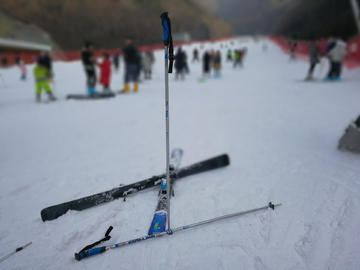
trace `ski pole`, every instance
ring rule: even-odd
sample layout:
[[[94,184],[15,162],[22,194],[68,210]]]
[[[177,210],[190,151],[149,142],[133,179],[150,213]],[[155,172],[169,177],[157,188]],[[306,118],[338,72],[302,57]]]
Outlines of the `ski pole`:
[[[171,194],[170,167],[170,153],[169,130],[169,88],[168,73],[172,73],[172,67],[174,58],[173,51],[173,45],[171,31],[171,25],[170,20],[168,16],[168,12],[164,12],[160,17],[162,21],[163,31],[164,57],[165,55],[165,105],[166,127],[166,179],[167,201],[167,229],[170,230],[170,200]],[[170,61],[170,67],[169,64],[169,59]]]
[[[18,248],[14,251],[0,259],[0,263],[13,255],[18,252],[22,250],[31,244],[33,243],[31,242],[27,243],[27,244],[23,246]]]
[[[171,235],[176,232],[184,230],[198,226],[210,223],[216,221],[237,216],[243,215],[249,213],[258,211],[270,208],[275,209],[274,208],[283,204],[277,204],[275,205],[270,202],[267,206],[266,206],[245,211],[235,213],[222,216],[207,220],[180,227],[170,230],[165,231],[163,232],[145,236],[128,241],[121,242],[117,244],[109,246],[105,246],[97,248],[95,248],[85,252],[75,253],[75,259],[79,261],[87,257],[102,253],[110,249],[115,249],[127,245],[158,237],[165,235]]]

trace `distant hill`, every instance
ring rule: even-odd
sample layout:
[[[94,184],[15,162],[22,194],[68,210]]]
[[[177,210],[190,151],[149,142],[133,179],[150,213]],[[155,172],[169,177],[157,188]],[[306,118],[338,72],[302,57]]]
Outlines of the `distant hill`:
[[[276,27],[280,18],[292,7],[300,0],[201,0],[202,3],[217,16],[221,18],[232,26],[234,34],[271,34]]]
[[[305,39],[312,39],[322,37],[327,37],[331,36],[336,37],[341,37],[345,39],[353,36],[357,34],[357,30],[349,0],[302,0],[289,11],[284,16],[280,21],[274,33],[296,38]],[[360,0],[358,0],[359,4],[360,6]]]
[[[31,24],[25,24],[18,20],[8,15],[7,15],[0,11],[0,37],[3,38],[10,39],[19,40],[37,43],[45,45],[50,45],[54,48],[58,47],[48,34],[40,28],[35,25]]]
[[[125,36],[132,36],[138,45],[162,43],[162,30],[160,16],[163,11],[168,11],[172,22],[173,32],[189,32],[193,39],[204,39],[217,38],[229,35],[231,31],[231,27],[223,21],[214,16],[196,0],[70,0],[53,0],[49,1],[37,0],[1,0],[0,10],[26,24],[32,24],[38,26],[48,33],[57,44],[64,50],[79,50],[87,40],[92,41],[97,48],[113,48],[122,47]]]

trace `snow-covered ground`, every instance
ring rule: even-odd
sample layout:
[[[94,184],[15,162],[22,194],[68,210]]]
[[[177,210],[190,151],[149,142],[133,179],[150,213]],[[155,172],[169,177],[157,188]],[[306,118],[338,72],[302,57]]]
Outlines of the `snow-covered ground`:
[[[0,71],[7,84],[6,88],[0,83],[0,258],[32,240],[31,245],[0,264],[0,269],[348,269],[360,269],[360,155],[337,151],[337,143],[348,124],[360,114],[360,72],[344,70],[342,83],[300,82],[306,75],[308,64],[303,62],[290,62],[277,46],[268,43],[268,52],[262,51],[262,42],[255,43],[249,39],[236,39],[232,48],[249,47],[244,69],[234,70],[230,63],[223,62],[223,78],[200,83],[201,63],[190,64],[191,74],[183,81],[175,81],[172,74],[170,78],[170,148],[180,147],[184,149],[183,166],[224,153],[229,153],[231,165],[226,168],[186,178],[175,183],[175,196],[171,202],[171,224],[173,228],[227,214],[264,206],[271,202],[284,204],[274,210],[266,210],[217,222],[159,238],[109,251],[77,262],[73,255],[85,246],[102,238],[110,225],[114,227],[111,240],[102,245],[109,245],[146,235],[156,208],[158,189],[152,189],[130,196],[126,202],[119,200],[80,212],[72,211],[53,221],[41,222],[40,211],[45,207],[96,193],[147,178],[165,171],[165,117],[163,51],[157,51],[153,80],[142,83],[139,92],[120,95],[113,99],[90,101],[65,101],[67,93],[85,93],[85,76],[80,62],[67,63],[55,62],[57,102],[49,104],[35,104],[33,79],[22,82],[17,67]],[[122,88],[123,64],[120,71],[112,77],[112,86],[116,91]],[[324,77],[327,69],[326,62],[314,74],[320,78]],[[220,48],[220,44],[207,43],[204,48]],[[194,45],[185,47],[190,59]],[[224,55],[230,42],[223,42],[222,54]]]

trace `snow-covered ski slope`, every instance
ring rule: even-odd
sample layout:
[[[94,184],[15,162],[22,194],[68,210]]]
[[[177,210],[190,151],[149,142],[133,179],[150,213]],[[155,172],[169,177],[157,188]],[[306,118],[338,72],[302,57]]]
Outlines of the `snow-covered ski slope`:
[[[111,240],[103,244],[109,245],[146,235],[157,204],[158,189],[151,189],[128,197],[126,202],[118,200],[81,212],[71,211],[55,220],[42,223],[39,212],[45,207],[104,191],[122,184],[129,184],[165,172],[165,104],[163,51],[157,51],[153,80],[142,83],[138,93],[131,93],[106,100],[87,101],[65,100],[67,93],[85,93],[85,76],[80,62],[54,64],[56,89],[59,101],[49,104],[35,104],[33,79],[22,82],[17,67],[0,71],[7,84],[7,88],[0,86],[0,258],[32,240],[33,244],[0,264],[0,269],[315,269],[360,269],[360,155],[337,151],[337,144],[347,125],[359,115],[360,85],[360,70],[344,71],[342,83],[302,82],[309,65],[303,62],[290,62],[277,46],[269,43],[267,52],[262,51],[262,42],[256,43],[249,39],[235,39],[233,48],[249,47],[243,69],[233,70],[230,63],[223,62],[222,78],[200,83],[201,63],[191,64],[193,45],[184,47],[188,52],[191,74],[183,81],[175,81],[174,75],[170,75],[170,148],[182,147],[184,151],[183,166],[227,152],[231,159],[230,167],[186,178],[175,183],[175,196],[171,202],[171,224],[174,228],[207,219],[267,205],[269,201],[284,204],[274,210],[261,211],[195,228],[169,236],[134,244],[85,259],[78,263],[73,256],[85,246],[102,238],[110,225],[114,227]],[[115,91],[122,88],[123,64],[119,73],[112,75],[112,86]],[[325,77],[327,62],[314,73],[319,78]],[[209,44],[205,48],[220,48],[220,43]],[[223,42],[222,55],[225,56],[227,42]]]

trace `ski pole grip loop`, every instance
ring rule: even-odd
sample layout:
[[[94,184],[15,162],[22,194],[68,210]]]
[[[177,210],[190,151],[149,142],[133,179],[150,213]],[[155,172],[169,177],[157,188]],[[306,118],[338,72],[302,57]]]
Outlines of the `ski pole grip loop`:
[[[78,262],[79,261],[87,257],[88,257],[105,252],[106,250],[106,246],[102,247],[96,248],[83,252],[75,253],[75,258]]]

